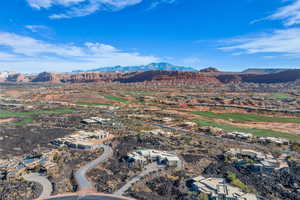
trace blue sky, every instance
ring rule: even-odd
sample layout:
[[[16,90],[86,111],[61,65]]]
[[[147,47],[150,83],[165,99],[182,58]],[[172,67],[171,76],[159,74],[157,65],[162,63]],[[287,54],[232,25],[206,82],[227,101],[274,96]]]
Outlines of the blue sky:
[[[118,65],[137,65],[163,61],[181,65],[190,66],[200,69],[209,66],[213,66],[225,71],[240,71],[249,67],[266,68],[300,68],[300,0],[10,0],[3,1],[0,10],[0,71],[37,72],[45,71],[64,72],[80,69],[87,69]]]

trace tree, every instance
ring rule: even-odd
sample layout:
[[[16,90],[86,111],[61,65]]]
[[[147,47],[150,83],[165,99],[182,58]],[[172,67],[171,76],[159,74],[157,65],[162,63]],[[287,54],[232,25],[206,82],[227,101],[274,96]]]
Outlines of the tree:
[[[245,192],[250,193],[256,193],[255,189],[244,184],[241,180],[237,178],[236,174],[232,172],[228,172],[227,174],[227,178],[230,182],[233,185],[240,188],[241,189]]]
[[[209,200],[209,196],[208,195],[204,193],[200,193],[199,196],[199,200]]]

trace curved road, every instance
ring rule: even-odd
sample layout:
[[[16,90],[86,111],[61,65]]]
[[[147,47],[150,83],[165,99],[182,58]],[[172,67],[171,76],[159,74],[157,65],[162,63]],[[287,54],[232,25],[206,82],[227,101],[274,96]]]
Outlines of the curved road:
[[[163,167],[156,164],[157,163],[152,163],[148,165],[147,165],[145,169],[138,175],[134,177],[122,187],[118,190],[113,193],[113,194],[117,196],[121,196],[135,183],[145,176],[151,173],[151,172],[158,171],[158,170],[163,168]]]
[[[44,199],[50,196],[53,190],[52,185],[48,179],[41,175],[37,173],[30,173],[32,174],[27,174],[22,177],[27,181],[31,182],[35,182],[41,185],[43,189],[42,192],[38,198],[39,199]]]
[[[104,145],[100,145],[100,147],[104,149],[104,151],[102,155],[98,158],[90,162],[79,169],[75,174],[75,179],[79,187],[79,191],[94,191],[94,188],[92,183],[86,178],[86,174],[89,170],[97,165],[102,162],[103,162],[109,158],[113,155],[113,151],[110,146]]]
[[[44,200],[133,200],[133,199],[125,197],[120,197],[108,194],[96,193],[95,194],[91,193],[92,194],[70,194],[54,196],[46,199]]]

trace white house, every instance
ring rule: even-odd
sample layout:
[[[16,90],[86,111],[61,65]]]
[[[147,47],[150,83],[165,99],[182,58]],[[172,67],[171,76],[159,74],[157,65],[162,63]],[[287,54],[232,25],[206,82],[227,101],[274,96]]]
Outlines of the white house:
[[[255,194],[248,193],[244,193],[241,189],[233,186],[225,182],[225,179],[221,178],[207,178],[200,176],[199,177],[193,178],[192,181],[193,181],[191,189],[196,192],[203,193],[207,194],[211,200],[257,200],[257,198]]]

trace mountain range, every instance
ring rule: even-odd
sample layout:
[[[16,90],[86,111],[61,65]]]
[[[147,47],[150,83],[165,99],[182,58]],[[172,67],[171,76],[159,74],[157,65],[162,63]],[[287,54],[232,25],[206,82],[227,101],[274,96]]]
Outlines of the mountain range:
[[[277,68],[250,68],[245,70],[241,73],[254,74],[266,74],[277,73],[282,72],[287,70],[289,69]]]
[[[92,72],[70,73],[61,73],[63,74],[45,72],[38,74],[29,75],[19,74],[13,74],[9,75],[5,78],[1,78],[0,82],[16,82],[20,83],[31,82],[65,83],[88,83],[93,82],[104,83],[108,82],[131,83],[147,83],[149,82],[157,84],[165,83],[174,85],[178,84],[193,85],[200,85],[204,83],[231,83],[235,84],[242,83],[285,83],[300,80],[300,69],[287,70],[276,73],[264,74],[247,73],[221,72],[213,68],[210,68],[196,72],[156,70],[126,73],[114,72]]]
[[[151,63],[147,65],[131,66],[119,66],[109,67],[99,68],[87,70],[76,70],[72,72],[75,72],[119,72],[133,72],[152,71],[183,71],[196,72],[197,70],[193,68],[189,67],[188,67],[173,65],[169,63],[162,62],[160,63]]]
[[[161,63],[151,63],[147,65],[127,66],[119,66],[121,65],[110,67],[104,67],[87,70],[83,70],[79,69],[79,70],[72,71],[73,73],[92,72],[120,72],[124,73],[135,72],[158,71],[180,71],[193,72],[197,72],[196,68],[182,66],[174,65],[169,63],[163,62],[159,62]],[[241,73],[246,74],[269,74],[282,72],[290,69],[276,68],[250,68],[241,72]],[[200,70],[200,72],[219,72],[216,68],[211,67]]]
[[[292,82],[300,79],[300,69],[280,69],[276,68],[272,69],[258,69],[254,68],[248,69],[242,72],[224,72],[220,71],[216,68],[211,67],[200,70],[188,67],[172,65],[172,64],[161,62],[163,63],[152,63],[147,65],[133,66],[121,66],[109,67],[87,70],[88,71],[78,70],[71,73],[55,73],[45,72],[38,74],[27,74],[4,72],[0,74],[0,82],[40,82],[63,83],[78,83],[101,82],[139,83],[146,82],[182,84],[198,85],[204,83],[241,83],[245,82],[252,83],[281,83]]]

